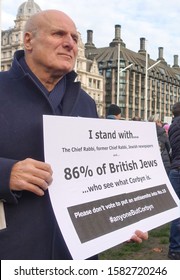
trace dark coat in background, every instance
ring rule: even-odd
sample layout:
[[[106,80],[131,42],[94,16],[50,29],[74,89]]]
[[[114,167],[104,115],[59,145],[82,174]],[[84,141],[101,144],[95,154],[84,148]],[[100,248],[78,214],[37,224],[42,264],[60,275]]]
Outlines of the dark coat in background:
[[[20,161],[26,158],[32,158],[36,160],[44,161],[43,138],[43,115],[56,115],[48,99],[36,82],[32,80],[31,76],[23,71],[18,61],[21,56],[24,55],[24,51],[17,51],[10,71],[0,73],[0,199],[4,201],[5,215],[7,224],[7,228],[0,231],[0,259],[25,259],[71,259],[70,255],[58,226],[51,205],[48,191],[46,191],[44,196],[40,197],[30,192],[25,191],[19,192],[11,192],[9,186],[10,173],[13,165],[16,161]],[[66,91],[63,100],[62,116],[75,116],[95,118],[98,117],[94,100],[86,93],[81,88],[79,82],[73,82],[76,76],[73,71],[66,76],[67,82]]]
[[[156,124],[156,128],[157,134],[160,150],[163,163],[167,173],[168,175],[171,168],[171,149],[169,139],[164,128]]]
[[[169,139],[171,144],[172,152],[172,163],[171,168],[174,169],[179,168],[180,166],[180,116],[176,117],[175,117],[172,122],[168,131]]]

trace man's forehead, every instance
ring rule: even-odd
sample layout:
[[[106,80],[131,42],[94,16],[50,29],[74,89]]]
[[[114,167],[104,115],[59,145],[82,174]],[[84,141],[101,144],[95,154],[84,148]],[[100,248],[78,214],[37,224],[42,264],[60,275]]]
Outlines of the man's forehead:
[[[57,30],[62,30],[66,31],[71,32],[78,35],[78,32],[76,27],[73,21],[71,20],[63,20],[63,18],[56,16],[58,17],[53,17],[46,15],[43,19],[43,24],[41,20],[41,24],[52,29]]]

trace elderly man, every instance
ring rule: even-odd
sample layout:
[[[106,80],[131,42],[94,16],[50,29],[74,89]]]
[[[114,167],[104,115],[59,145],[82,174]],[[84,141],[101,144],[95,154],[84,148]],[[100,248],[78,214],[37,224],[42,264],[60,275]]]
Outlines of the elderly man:
[[[49,197],[48,189],[53,179],[53,171],[48,163],[44,163],[43,136],[43,115],[77,116],[94,118],[98,118],[95,102],[87,93],[83,91],[79,82],[74,82],[76,74],[73,70],[78,50],[78,34],[74,22],[65,13],[55,10],[47,10],[35,14],[27,21],[24,32],[24,50],[19,50],[15,54],[11,69],[9,71],[0,73],[0,189],[0,197],[4,205],[4,214],[1,206],[1,217],[5,216],[7,227],[0,230],[0,259],[36,259],[72,259],[56,221]],[[133,238],[140,242],[144,236],[141,232]]]

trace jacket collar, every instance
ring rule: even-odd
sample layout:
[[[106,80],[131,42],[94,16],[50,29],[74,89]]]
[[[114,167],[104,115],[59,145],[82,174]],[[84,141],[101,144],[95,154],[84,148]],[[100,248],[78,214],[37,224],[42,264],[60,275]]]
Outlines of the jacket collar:
[[[63,104],[62,115],[67,116],[73,116],[74,109],[78,100],[80,93],[81,88],[80,86],[80,82],[74,82],[74,81],[77,76],[76,72],[74,71],[69,72],[71,73],[66,74],[66,82],[67,80],[65,92],[63,100]],[[30,75],[24,71],[19,62],[19,60],[23,55],[24,57],[24,52],[23,50],[19,50],[15,52],[13,61],[12,66],[9,71],[9,72],[13,79],[22,79]],[[44,97],[48,100],[46,96]]]

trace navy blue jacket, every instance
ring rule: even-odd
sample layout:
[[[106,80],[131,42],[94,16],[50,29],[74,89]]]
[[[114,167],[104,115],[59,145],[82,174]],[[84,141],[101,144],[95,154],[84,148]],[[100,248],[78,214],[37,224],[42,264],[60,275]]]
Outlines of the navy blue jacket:
[[[67,248],[60,231],[55,218],[50,201],[48,190],[42,198],[28,191],[18,192],[10,192],[9,183],[11,169],[14,163],[29,157],[37,160],[44,161],[43,138],[43,126],[42,115],[54,115],[55,113],[48,99],[41,89],[32,79],[29,74],[25,73],[18,62],[19,58],[24,55],[24,51],[16,51],[11,69],[8,71],[0,73],[0,199],[4,201],[5,213],[7,228],[0,231],[0,259],[26,259],[71,259],[71,256]],[[98,117],[95,102],[89,95],[82,90],[79,82],[73,82],[76,76],[75,72],[71,72],[66,76],[67,85],[63,101],[62,116],[77,116],[94,118]]]
[[[169,129],[168,132],[170,143],[172,150],[172,154],[171,156],[172,160],[171,169],[173,169],[180,168],[180,116],[174,118],[172,123],[171,124]]]

